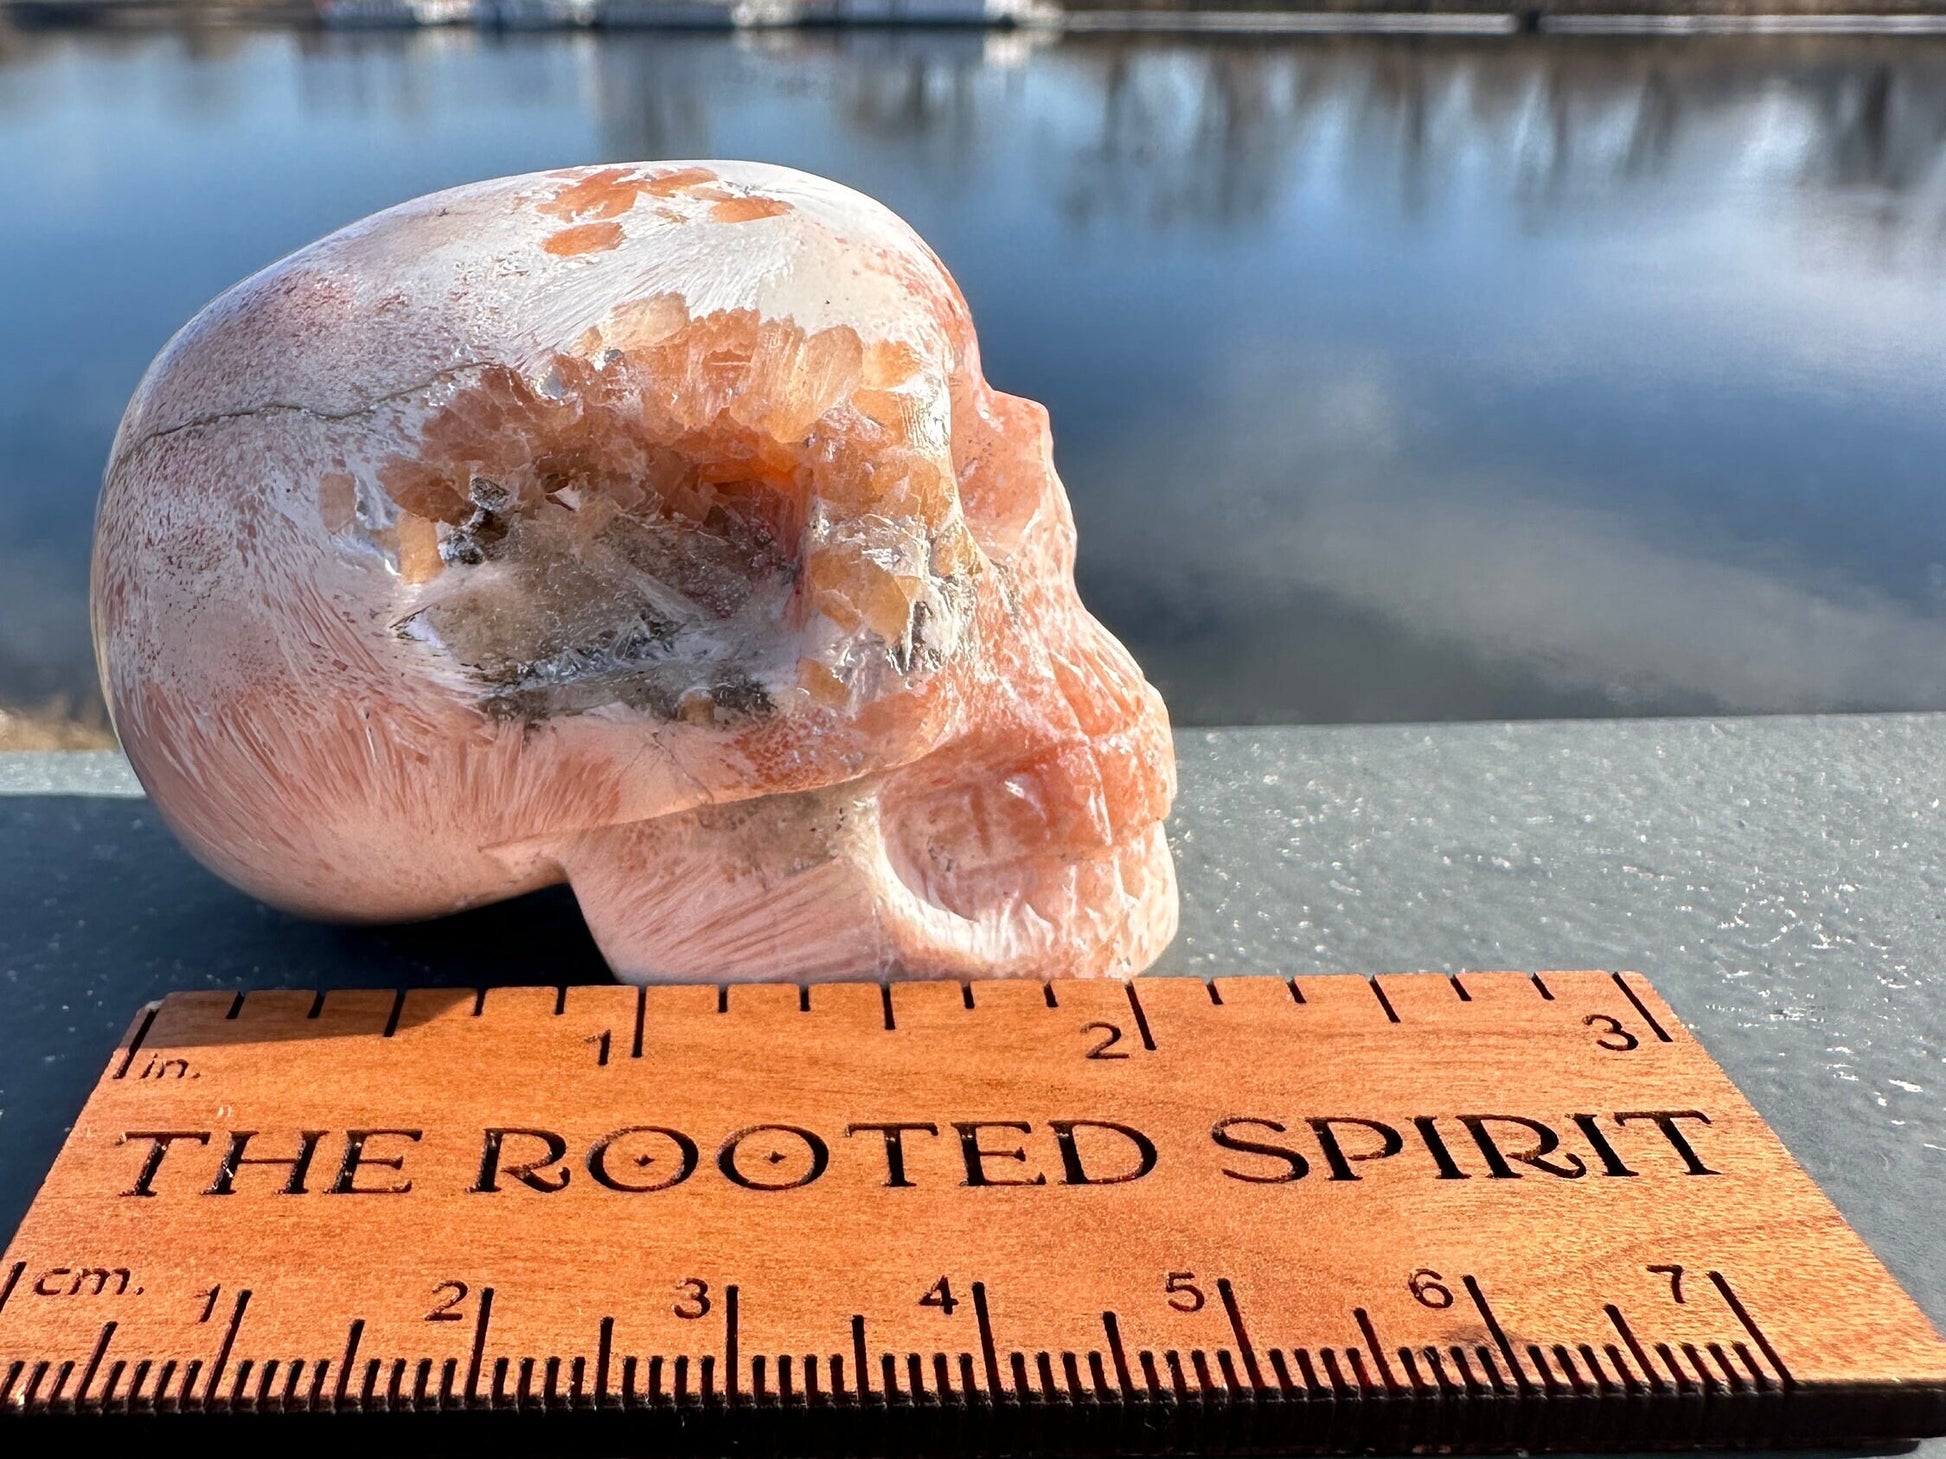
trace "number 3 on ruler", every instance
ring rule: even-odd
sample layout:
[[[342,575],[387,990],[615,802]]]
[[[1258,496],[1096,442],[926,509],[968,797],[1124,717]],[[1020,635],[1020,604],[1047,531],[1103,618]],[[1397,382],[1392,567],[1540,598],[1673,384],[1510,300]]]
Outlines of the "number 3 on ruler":
[[[708,1283],[701,1279],[691,1277],[678,1282],[677,1288],[683,1295],[682,1299],[673,1306],[672,1310],[675,1316],[684,1320],[697,1320],[707,1315],[712,1308]]]
[[[1595,1041],[1597,1046],[1605,1050],[1617,1052],[1633,1051],[1639,1047],[1639,1041],[1636,1036],[1625,1028],[1618,1019],[1606,1014],[1590,1014],[1583,1019],[1584,1026],[1601,1030]]]

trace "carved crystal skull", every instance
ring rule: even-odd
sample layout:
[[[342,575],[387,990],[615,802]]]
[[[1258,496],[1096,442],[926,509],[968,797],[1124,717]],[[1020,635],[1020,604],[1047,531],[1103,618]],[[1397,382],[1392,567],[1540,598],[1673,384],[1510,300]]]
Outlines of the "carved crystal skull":
[[[1140,971],[1174,935],[1177,896],[1162,827],[1174,789],[1163,702],[1074,592],[1074,529],[1040,407],[987,386],[965,301],[921,239],[881,205],[835,184],[775,166],[663,163],[576,170],[489,182],[419,199],[333,234],[231,290],[184,328],[153,365],[125,415],[106,476],[94,550],[93,607],[100,674],[124,748],[167,822],[209,867],[260,898],[310,916],[414,920],[568,880],[611,967],[630,980],[1097,974]]]

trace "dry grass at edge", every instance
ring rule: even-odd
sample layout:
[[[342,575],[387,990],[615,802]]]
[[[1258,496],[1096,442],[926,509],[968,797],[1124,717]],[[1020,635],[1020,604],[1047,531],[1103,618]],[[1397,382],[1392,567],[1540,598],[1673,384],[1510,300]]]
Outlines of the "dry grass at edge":
[[[0,708],[0,751],[44,750],[92,750],[111,749],[116,746],[115,737],[105,724],[75,717],[64,705],[56,704],[40,710]]]

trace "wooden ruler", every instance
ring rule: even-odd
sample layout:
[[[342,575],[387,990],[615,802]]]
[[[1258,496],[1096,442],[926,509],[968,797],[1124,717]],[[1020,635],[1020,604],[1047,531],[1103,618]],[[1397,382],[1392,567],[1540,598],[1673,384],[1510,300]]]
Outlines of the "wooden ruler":
[[[534,1426],[612,1448],[675,1450],[1129,1452],[1863,1441],[1946,1432],[1946,1345],[1647,983],[1633,974],[1557,973],[1188,981],[448,990],[174,996],[144,1012],[104,1074],[0,1268],[0,1432],[97,1432],[341,1446],[353,1436],[460,1447]]]

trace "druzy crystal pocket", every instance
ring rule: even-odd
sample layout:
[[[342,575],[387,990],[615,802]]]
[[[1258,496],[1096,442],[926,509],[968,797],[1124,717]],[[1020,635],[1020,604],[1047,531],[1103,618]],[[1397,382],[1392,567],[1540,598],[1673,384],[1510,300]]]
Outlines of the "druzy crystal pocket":
[[[169,824],[210,867],[263,899],[312,915],[365,920],[427,917],[569,880],[608,962],[628,978],[821,978],[865,973],[1067,975],[1139,971],[1173,935],[1177,898],[1162,827],[1174,786],[1163,702],[1074,592],[1074,523],[1052,464],[1045,411],[986,385],[966,304],[930,250],[887,209],[838,185],[774,166],[670,163],[583,169],[488,182],[421,199],[352,225],[220,297],[166,347],[128,407],[107,473],[95,545],[93,603],[101,676],[125,750]]]

